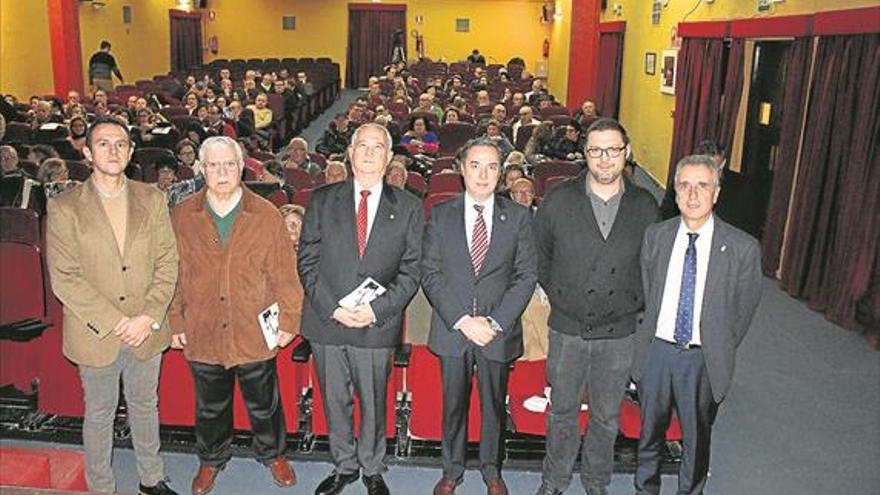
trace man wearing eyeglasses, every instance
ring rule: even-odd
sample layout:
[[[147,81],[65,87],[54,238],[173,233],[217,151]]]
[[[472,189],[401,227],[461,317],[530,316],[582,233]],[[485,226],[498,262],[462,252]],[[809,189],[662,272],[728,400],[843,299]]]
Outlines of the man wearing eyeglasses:
[[[622,173],[630,151],[629,140],[623,126],[613,119],[602,118],[594,122],[586,131],[585,155],[589,169],[572,180],[561,183],[546,196],[534,222],[538,259],[539,284],[545,289],[551,303],[549,349],[546,370],[548,383],[552,387],[542,483],[536,495],[555,495],[564,492],[570,483],[576,456],[581,453],[581,480],[588,495],[607,495],[613,469],[614,442],[617,437],[619,409],[629,379],[634,347],[633,335],[643,303],[639,266],[642,237],[646,228],[660,219],[657,204],[651,195],[625,178]],[[588,405],[590,418],[586,437],[581,437],[578,422],[582,401]]]
[[[715,216],[713,209],[720,192],[720,172],[717,162],[710,155],[691,155],[676,164],[674,183],[680,216],[650,227],[646,231],[641,254],[641,266],[646,309],[636,337],[636,357],[633,368],[633,378],[638,383],[642,414],[638,469],[635,478],[635,488],[638,495],[660,494],[659,461],[673,407],[681,424],[683,451],[677,494],[702,494],[708,475],[711,429],[719,406],[731,384],[736,350],[748,330],[760,298],[761,276],[760,246],[755,239]]]
[[[284,455],[286,443],[286,428],[279,389],[276,362],[277,349],[289,344],[299,331],[303,294],[297,273],[293,245],[283,219],[275,206],[240,185],[245,159],[237,142],[224,135],[206,139],[198,152],[207,187],[176,207],[171,215],[180,253],[180,281],[169,311],[173,348],[182,348],[193,375],[196,408],[195,437],[200,466],[190,488],[194,495],[203,495],[212,489],[217,475],[230,459],[233,430],[233,389],[238,380],[253,432],[253,448],[256,459],[267,466],[275,483],[282,487],[294,485],[296,478]],[[278,312],[275,338],[265,338],[258,317],[271,308]]]

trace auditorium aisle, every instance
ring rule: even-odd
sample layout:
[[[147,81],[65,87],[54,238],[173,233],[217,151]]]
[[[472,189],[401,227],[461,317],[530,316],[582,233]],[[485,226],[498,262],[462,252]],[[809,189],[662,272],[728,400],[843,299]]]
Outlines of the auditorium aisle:
[[[864,339],[829,322],[781,291],[774,280],[764,279],[762,300],[752,329],[740,349],[735,381],[717,420],[713,441],[711,479],[706,493],[712,495],[864,494],[880,492],[880,473],[875,469],[880,449],[880,387],[876,386],[880,371],[880,354],[870,349]],[[251,459],[235,458],[218,479],[214,495],[311,493],[332,467],[324,462],[295,462],[299,483],[291,490],[276,489],[271,483],[268,472]],[[393,493],[400,495],[427,495],[440,475],[440,469],[392,465],[386,477]],[[185,494],[198,464],[194,455],[165,453],[167,471],[177,489]],[[136,483],[136,469],[132,451],[119,449],[115,457],[120,491],[132,491]],[[504,474],[512,494],[531,495],[540,483],[539,473],[507,470]],[[465,495],[486,493],[477,472],[469,471],[458,493]],[[630,495],[632,475],[620,474],[614,476],[611,495]],[[673,477],[664,477],[663,495],[675,493]],[[345,491],[347,495],[366,493],[360,482]],[[567,493],[584,493],[576,479]],[[2,445],[20,445],[24,442],[2,440]]]

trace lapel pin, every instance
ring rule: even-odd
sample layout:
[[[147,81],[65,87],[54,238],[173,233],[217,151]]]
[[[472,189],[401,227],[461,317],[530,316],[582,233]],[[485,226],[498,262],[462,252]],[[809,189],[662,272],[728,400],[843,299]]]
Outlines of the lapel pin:
[[[502,213],[499,218],[502,222],[505,221],[506,221],[506,215]]]
[[[389,219],[392,220],[396,217],[394,215],[393,213],[389,215]]]
[[[720,249],[721,252],[725,252],[727,248],[727,246],[726,245],[722,245]]]

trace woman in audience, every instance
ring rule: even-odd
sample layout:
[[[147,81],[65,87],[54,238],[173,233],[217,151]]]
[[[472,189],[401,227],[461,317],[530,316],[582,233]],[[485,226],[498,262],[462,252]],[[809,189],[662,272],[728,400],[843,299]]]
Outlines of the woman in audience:
[[[443,124],[450,123],[460,123],[460,114],[459,110],[453,107],[450,107],[445,110],[444,115],[442,122]]]
[[[553,140],[553,125],[552,121],[546,121],[539,124],[534,130],[532,135],[524,148],[524,153],[528,162],[535,164],[546,160],[552,154]]]
[[[436,154],[439,148],[439,140],[437,135],[433,130],[430,121],[423,117],[416,117],[410,119],[408,130],[401,139],[400,144],[413,154]]]
[[[261,93],[256,96],[254,104],[247,107],[253,112],[255,131],[254,135],[261,149],[269,149],[270,129],[273,118],[272,110],[267,107],[268,102],[268,98],[265,93]]]
[[[80,181],[69,180],[69,172],[66,164],[64,160],[59,158],[48,158],[40,165],[37,176],[37,180],[43,184],[43,188],[46,198],[50,199],[76,186]]]
[[[201,166],[198,160],[196,147],[194,143],[186,138],[177,143],[176,150],[177,148],[177,159],[181,164],[190,168],[195,175],[202,174]]]
[[[525,170],[519,165],[508,165],[503,170],[503,175],[497,186],[498,192],[506,197],[511,198],[510,191],[513,184],[519,179],[525,177]]]
[[[87,124],[85,119],[79,115],[71,119],[69,124],[70,134],[68,138],[73,148],[80,152],[85,146],[85,138],[87,130]]]
[[[487,120],[485,131],[485,136],[493,140],[502,152],[502,160],[506,159],[509,154],[514,151],[514,147],[507,138],[501,131],[501,127],[498,121],[494,119]]]
[[[305,208],[299,205],[291,204],[287,204],[280,207],[280,212],[283,218],[293,244],[295,250],[298,250],[301,231],[305,213]]]
[[[189,115],[193,115],[196,111],[199,105],[199,97],[195,91],[189,91],[184,97],[184,106],[187,110]]]

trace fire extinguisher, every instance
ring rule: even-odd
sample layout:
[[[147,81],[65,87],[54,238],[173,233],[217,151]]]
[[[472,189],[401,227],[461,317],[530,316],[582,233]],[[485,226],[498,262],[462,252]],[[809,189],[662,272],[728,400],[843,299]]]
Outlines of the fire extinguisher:
[[[423,59],[425,57],[424,44],[424,39],[423,35],[416,30],[412,30],[411,34],[415,38],[416,48],[416,52],[419,59]]]
[[[550,42],[548,38],[545,38],[545,39],[543,43],[542,54],[544,58],[548,58],[550,54]]]

